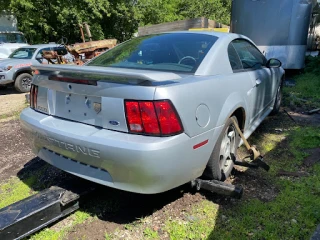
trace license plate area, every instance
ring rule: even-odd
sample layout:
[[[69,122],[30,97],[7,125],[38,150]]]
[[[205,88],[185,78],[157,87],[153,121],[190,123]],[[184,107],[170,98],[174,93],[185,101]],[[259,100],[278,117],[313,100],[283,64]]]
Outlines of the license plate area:
[[[101,103],[101,97],[99,97],[77,94],[72,93],[56,92],[56,116],[92,125],[98,126],[102,126],[101,117],[101,112],[102,108]]]

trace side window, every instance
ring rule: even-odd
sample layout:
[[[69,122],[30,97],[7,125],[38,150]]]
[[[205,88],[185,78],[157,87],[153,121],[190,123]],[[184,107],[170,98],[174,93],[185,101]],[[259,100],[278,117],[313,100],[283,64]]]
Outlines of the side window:
[[[240,58],[242,64],[244,69],[257,68],[261,68],[259,67],[265,66],[267,61],[260,51],[253,45],[249,42],[245,40],[243,40],[237,39],[232,42],[233,45]]]
[[[228,47],[228,53],[230,64],[232,68],[234,71],[243,69],[243,67],[239,57],[232,44],[230,43]]]
[[[40,50],[39,51],[37,55],[36,54],[36,59],[40,59],[44,57],[42,57],[43,51],[48,51],[51,49],[49,48],[44,48]]]
[[[64,55],[68,54],[67,50],[65,48],[61,47],[55,47],[53,50],[57,52],[58,55]]]

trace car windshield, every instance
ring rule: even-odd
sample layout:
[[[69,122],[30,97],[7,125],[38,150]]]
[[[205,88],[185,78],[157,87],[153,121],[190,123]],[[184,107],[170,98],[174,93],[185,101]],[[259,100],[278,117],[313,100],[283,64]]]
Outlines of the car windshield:
[[[98,66],[122,68],[139,69],[164,71],[177,72],[194,73],[197,69],[208,52],[218,38],[211,35],[192,33],[168,33],[164,34],[160,34],[138,37],[117,46],[94,59],[86,65],[91,66]]]
[[[0,43],[27,43],[27,42],[23,34],[19,33],[0,33]]]
[[[10,54],[9,58],[20,59],[31,59],[36,50],[36,48],[19,48],[17,49],[13,52]]]

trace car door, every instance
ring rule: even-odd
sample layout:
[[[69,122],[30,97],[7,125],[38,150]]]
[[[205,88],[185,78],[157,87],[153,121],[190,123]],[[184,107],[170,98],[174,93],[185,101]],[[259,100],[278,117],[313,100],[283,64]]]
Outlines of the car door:
[[[250,93],[251,97],[250,99],[251,113],[251,122],[255,120],[261,116],[267,111],[271,101],[272,101],[272,74],[269,68],[266,67],[267,60],[263,55],[253,44],[248,41],[244,39],[235,39],[232,43],[239,57],[243,67],[244,71],[248,72],[252,83],[252,88]]]
[[[44,60],[42,53],[43,55],[43,51],[48,51],[52,49],[49,47],[44,48],[38,49],[38,51],[35,56],[35,61],[36,59],[35,63],[37,64],[41,63],[39,64],[48,64],[48,62],[45,58]]]

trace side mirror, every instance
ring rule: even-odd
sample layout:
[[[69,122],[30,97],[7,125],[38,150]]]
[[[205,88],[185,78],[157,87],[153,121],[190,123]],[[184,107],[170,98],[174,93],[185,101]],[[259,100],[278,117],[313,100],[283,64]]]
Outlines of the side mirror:
[[[266,66],[269,68],[277,68],[281,67],[282,64],[280,60],[273,58],[272,58],[268,60]]]

